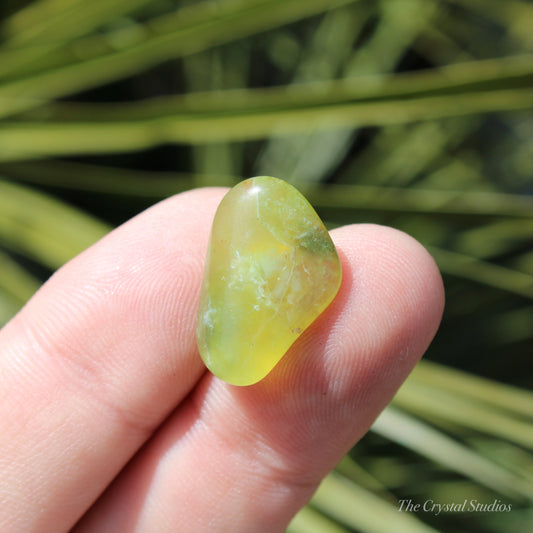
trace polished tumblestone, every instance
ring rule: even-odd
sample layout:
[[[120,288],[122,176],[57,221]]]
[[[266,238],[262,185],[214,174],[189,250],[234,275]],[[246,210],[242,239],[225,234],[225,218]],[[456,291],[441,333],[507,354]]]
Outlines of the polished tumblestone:
[[[222,380],[237,385],[249,385],[257,382],[268,374],[298,337],[324,310],[335,297],[341,283],[341,266],[335,247],[323,223],[306,199],[292,186],[282,180],[270,177],[255,177],[242,182],[229,191],[220,203],[214,219],[208,250],[200,301],[197,326],[197,337],[200,354],[207,367]]]

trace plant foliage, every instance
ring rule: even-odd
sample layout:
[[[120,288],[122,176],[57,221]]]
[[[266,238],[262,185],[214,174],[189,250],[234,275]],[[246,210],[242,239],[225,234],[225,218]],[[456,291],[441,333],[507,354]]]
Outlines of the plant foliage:
[[[533,401],[531,373],[533,335],[533,3],[518,0],[6,0],[0,7],[0,321],[5,324],[55,269],[142,208],[169,195],[204,185],[233,185],[244,177],[266,174],[285,178],[303,191],[330,226],[366,221],[384,223],[409,232],[431,250],[445,277],[448,303],[441,331],[427,355],[367,435],[325,480],[310,504],[295,517],[289,532],[501,532],[530,530],[533,519]],[[511,504],[512,513],[399,513],[400,499]]]

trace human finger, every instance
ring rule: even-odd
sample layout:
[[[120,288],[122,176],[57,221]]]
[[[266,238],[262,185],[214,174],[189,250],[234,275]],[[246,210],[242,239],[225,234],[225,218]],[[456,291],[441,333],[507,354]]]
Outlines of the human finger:
[[[68,530],[92,503],[167,415],[189,392],[204,371],[195,344],[195,313],[210,224],[225,189],[205,189],[184,193],[159,204],[123,225],[59,270],[0,333],[0,421],[0,531],[57,532]]]
[[[248,387],[231,386],[207,373],[192,393],[132,461],[78,525],[77,532],[87,532],[216,531],[267,533],[283,531],[290,519],[309,499],[323,477],[367,430],[378,414],[386,405],[431,341],[439,323],[443,306],[442,281],[433,260],[421,245],[401,232],[378,225],[347,226],[332,233],[343,263],[343,280],[338,296],[327,310],[292,347],[283,359],[262,382]]]

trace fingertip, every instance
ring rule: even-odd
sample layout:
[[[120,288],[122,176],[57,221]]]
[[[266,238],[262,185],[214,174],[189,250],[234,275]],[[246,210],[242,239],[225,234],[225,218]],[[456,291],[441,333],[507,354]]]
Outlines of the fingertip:
[[[210,226],[225,189],[200,189],[175,196],[157,204],[110,233],[57,271],[0,334],[3,353],[1,374],[5,376],[3,395],[9,399],[0,411],[5,429],[0,446],[12,467],[5,472],[4,483],[15,480],[18,489],[5,507],[28,529],[68,528],[93,501],[161,422],[192,389],[205,371],[196,347],[195,317]],[[58,443],[70,452],[61,464],[63,478],[57,477]],[[73,493],[82,495],[65,511],[64,504]],[[35,469],[46,482],[35,485]],[[44,513],[30,513],[28,509],[42,509]],[[40,526],[27,526],[34,518]]]
[[[371,388],[379,379],[381,388],[386,387],[390,392],[383,398],[389,398],[406,377],[430,344],[439,326],[444,306],[444,291],[441,275],[433,258],[421,244],[409,235],[393,228],[371,224],[344,226],[333,231],[332,236],[340,254],[343,264],[343,283],[337,309],[333,306],[332,313],[336,314],[333,326],[336,335],[330,335],[331,351],[343,354],[339,364],[344,366],[343,374],[347,380],[355,379],[355,374],[370,377],[366,382]]]
[[[394,228],[373,224],[346,225],[333,231],[332,236],[344,260],[344,273],[351,278],[345,281],[346,285],[352,287],[354,291],[352,304],[359,303],[371,311],[379,311],[399,320],[409,321],[423,341],[421,345],[429,343],[439,326],[444,306],[444,288],[441,275],[436,262],[426,248],[418,241],[406,233]]]

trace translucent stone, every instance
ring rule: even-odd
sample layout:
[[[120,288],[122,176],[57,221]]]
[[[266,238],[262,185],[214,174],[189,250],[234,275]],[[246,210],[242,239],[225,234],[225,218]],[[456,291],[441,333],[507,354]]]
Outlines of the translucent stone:
[[[337,293],[341,280],[341,266],[335,247],[323,223],[306,199],[292,186],[282,180],[270,177],[255,177],[242,182],[229,191],[220,203],[213,222],[203,280],[197,324],[197,337],[200,354],[207,367],[222,380],[235,385],[248,385],[258,382],[268,374],[307,327],[326,309]]]

